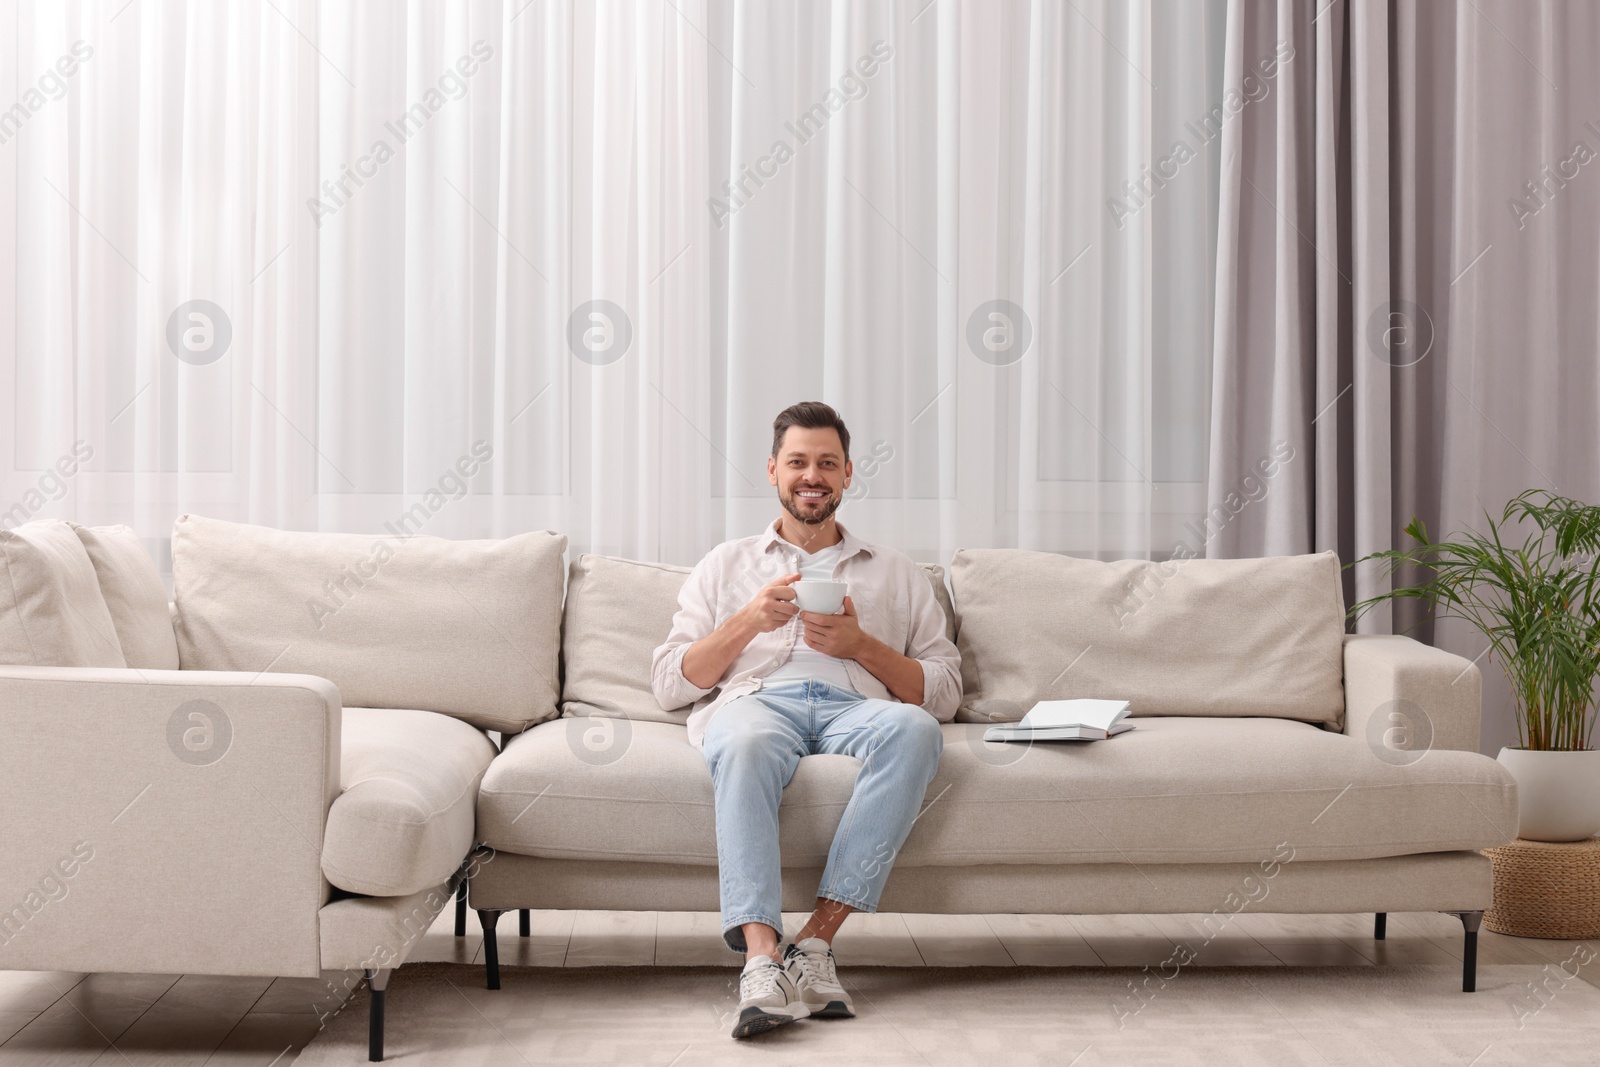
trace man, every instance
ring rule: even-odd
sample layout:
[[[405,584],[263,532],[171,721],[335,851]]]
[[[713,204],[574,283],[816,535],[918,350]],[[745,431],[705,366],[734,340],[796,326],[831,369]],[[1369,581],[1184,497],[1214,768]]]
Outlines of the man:
[[[854,910],[875,911],[889,870],[918,814],[943,748],[938,723],[952,719],[962,696],[959,657],[925,572],[903,553],[855,539],[834,517],[852,480],[848,430],[835,410],[826,404],[805,401],[778,414],[767,472],[782,508],[775,522],[758,535],[723,543],[701,560],[683,586],[670,634],[653,655],[652,688],[667,711],[694,703],[688,722],[689,740],[702,749],[713,778],[723,931],[730,948],[746,953],[734,1038],[748,1037],[806,1017],[853,1017],[852,1001],[837,979],[830,943],[846,916]],[[778,811],[782,792],[804,754],[846,754],[863,762],[834,838],[812,916],[780,956],[781,890]],[[792,584],[803,577],[844,581],[850,588],[839,614],[800,612]]]

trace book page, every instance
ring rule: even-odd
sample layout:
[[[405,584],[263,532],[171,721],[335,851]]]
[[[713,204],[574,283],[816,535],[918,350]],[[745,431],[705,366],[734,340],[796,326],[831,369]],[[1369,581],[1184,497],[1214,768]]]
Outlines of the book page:
[[[1080,725],[1090,726],[1107,731],[1128,706],[1128,702],[1124,700],[1096,699],[1081,698],[1069,700],[1043,701],[1036,704],[1021,720],[1022,725],[1034,728]]]

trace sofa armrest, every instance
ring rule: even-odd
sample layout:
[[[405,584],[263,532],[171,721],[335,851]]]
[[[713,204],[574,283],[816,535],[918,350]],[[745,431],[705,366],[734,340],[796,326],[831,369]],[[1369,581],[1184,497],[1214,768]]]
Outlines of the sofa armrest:
[[[337,688],[324,678],[287,674],[0,666],[0,969],[316,976],[319,972],[318,911],[328,895],[320,863],[325,816],[339,789],[341,706]]]
[[[1347,635],[1344,640],[1345,733],[1350,736],[1380,738],[1387,734],[1390,748],[1478,751],[1481,716],[1481,673],[1474,662],[1401,635]]]

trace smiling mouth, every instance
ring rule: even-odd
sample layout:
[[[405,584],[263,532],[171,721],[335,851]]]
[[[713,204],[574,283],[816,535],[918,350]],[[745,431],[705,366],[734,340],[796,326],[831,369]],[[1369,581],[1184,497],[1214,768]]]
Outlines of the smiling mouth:
[[[797,490],[794,495],[799,499],[808,501],[819,502],[827,499],[830,494],[824,490]]]

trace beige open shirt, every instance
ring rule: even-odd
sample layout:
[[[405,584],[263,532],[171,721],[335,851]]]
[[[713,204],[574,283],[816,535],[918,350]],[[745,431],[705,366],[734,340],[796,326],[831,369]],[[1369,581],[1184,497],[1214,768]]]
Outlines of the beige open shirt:
[[[652,688],[662,708],[669,711],[694,703],[687,725],[691,743],[700,748],[711,717],[730,700],[760,690],[766,677],[786,662],[797,640],[803,640],[803,627],[797,617],[781,627],[754,637],[715,686],[701,689],[683,676],[682,659],[688,648],[742,609],[764,585],[779,577],[800,572],[799,550],[777,535],[777,520],[761,534],[723,543],[706,555],[693,569],[679,593],[679,606],[666,641],[653,652]],[[847,582],[861,629],[897,651],[920,662],[924,679],[923,707],[940,722],[951,721],[963,696],[959,652],[945,634],[945,618],[925,571],[901,551],[866,544],[839,524],[841,554],[833,578]],[[844,662],[854,690],[868,697],[896,700],[880,680],[851,659]]]

